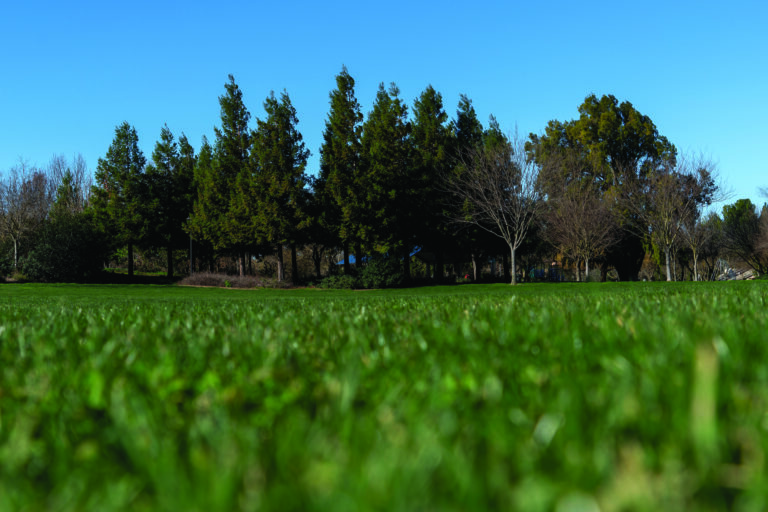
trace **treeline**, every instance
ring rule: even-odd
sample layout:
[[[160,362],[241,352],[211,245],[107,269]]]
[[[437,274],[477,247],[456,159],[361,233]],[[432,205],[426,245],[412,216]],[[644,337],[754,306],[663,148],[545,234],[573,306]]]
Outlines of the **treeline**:
[[[548,268],[554,260],[575,271],[576,279],[588,278],[598,267],[603,280],[613,271],[620,280],[637,280],[644,263],[667,280],[711,278],[723,258],[737,259],[762,274],[768,264],[768,214],[743,199],[723,208],[722,216],[705,211],[720,195],[712,163],[680,154],[647,117],[612,96],[589,96],[579,108],[579,118],[565,122],[551,120],[542,135],[506,135],[492,115],[485,127],[479,120],[469,98],[461,96],[453,119],[446,112],[441,94],[428,86],[409,109],[395,85],[379,87],[372,110],[365,117],[355,95],[355,79],[344,69],[336,78],[320,151],[320,169],[313,175],[306,171],[308,152],[299,129],[297,113],[287,92],[265,98],[262,114],[254,122],[232,75],[219,99],[221,118],[212,143],[204,138],[197,153],[183,134],[177,138],[164,126],[149,161],[139,148],[137,131],[127,122],[117,126],[112,143],[91,177],[82,158],[55,157],[47,168],[37,169],[21,164],[6,173],[0,185],[1,272],[46,281],[84,280],[95,277],[110,260],[123,259],[129,275],[133,275],[136,254],[164,255],[167,272],[228,269],[242,275],[256,272],[253,262],[274,257],[274,275],[280,282],[286,278],[286,250],[290,255],[292,281],[318,279],[329,274],[353,275],[363,268],[375,268],[398,278],[386,282],[405,282],[416,274],[436,281],[466,273],[479,280],[484,269],[513,282],[531,277],[531,268]],[[301,256],[312,261],[313,271],[301,276],[297,261]]]

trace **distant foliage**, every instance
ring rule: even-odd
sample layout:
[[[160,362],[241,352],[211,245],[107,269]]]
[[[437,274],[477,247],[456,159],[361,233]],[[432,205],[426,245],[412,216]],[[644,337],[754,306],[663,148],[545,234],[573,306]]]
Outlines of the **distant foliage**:
[[[55,217],[44,225],[32,250],[23,260],[23,272],[29,279],[45,282],[80,282],[89,280],[101,271],[108,254],[107,249],[106,234],[102,232],[89,214],[64,214]]]
[[[319,287],[326,289],[347,289],[349,290],[358,288],[358,282],[355,276],[346,274],[344,275],[332,275],[327,277],[320,282]]]
[[[322,280],[319,286],[326,289],[372,289],[391,288],[401,286],[404,281],[402,272],[400,270],[396,261],[389,259],[377,258],[370,261],[356,274],[332,275]]]
[[[398,267],[397,263],[393,260],[379,259],[373,259],[363,268],[359,274],[358,280],[361,287],[367,289],[396,287],[402,284],[403,280],[403,276]]]
[[[178,283],[185,286],[196,286],[246,289],[268,287],[266,288],[284,287],[288,287],[272,278],[261,278],[253,276],[238,276],[225,274],[206,272],[199,272],[186,277]]]

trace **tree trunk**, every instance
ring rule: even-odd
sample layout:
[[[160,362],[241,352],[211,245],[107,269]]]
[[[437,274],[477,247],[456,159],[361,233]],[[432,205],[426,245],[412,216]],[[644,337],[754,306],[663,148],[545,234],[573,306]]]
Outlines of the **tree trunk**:
[[[171,244],[169,243],[167,247],[167,277],[170,279],[174,278],[173,277],[173,250]]]
[[[134,275],[134,250],[133,245],[132,243],[128,243],[128,276],[131,277]]]
[[[16,238],[13,238],[14,256],[14,270],[17,270],[18,266],[18,243]]]
[[[589,271],[590,273],[589,264],[589,258],[585,258],[585,277],[584,281],[587,282],[589,282]]]
[[[277,244],[277,278],[278,282],[282,282],[285,278],[284,271],[283,248],[282,244]]]
[[[670,260],[670,250],[669,248],[665,248],[664,253],[665,251],[665,257],[666,277],[666,281],[668,282],[672,281],[671,273]]]
[[[472,265],[473,269],[473,281],[477,282],[477,259],[475,253],[472,253],[471,256]]]
[[[582,281],[581,276],[580,259],[577,258],[575,261],[576,273],[576,279],[577,283]]]
[[[515,248],[512,246],[510,246],[511,250],[511,285],[517,285],[516,272]]]
[[[693,281],[699,282],[698,264],[698,258],[697,251],[693,250],[695,251],[692,251],[693,261]]]
[[[238,255],[238,268],[240,278],[245,276],[245,253],[244,251],[240,251]]]
[[[299,282],[299,276],[297,258],[297,252],[295,244],[291,244],[291,257],[292,283],[295,287]]]

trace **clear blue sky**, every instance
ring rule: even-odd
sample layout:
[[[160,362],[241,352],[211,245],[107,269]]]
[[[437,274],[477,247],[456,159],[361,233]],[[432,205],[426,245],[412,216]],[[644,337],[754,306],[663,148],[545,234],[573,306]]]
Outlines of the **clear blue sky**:
[[[728,3],[704,1],[590,2],[479,2],[471,6],[467,1],[312,2],[78,1],[6,2],[0,10],[0,172],[23,160],[44,167],[54,154],[83,155],[92,171],[105,154],[118,124],[125,120],[137,128],[143,150],[148,158],[165,122],[177,136],[184,131],[197,150],[203,134],[213,140],[213,127],[219,124],[219,98],[229,73],[234,75],[254,119],[263,116],[262,102],[271,90],[287,90],[298,112],[301,131],[312,154],[308,171],[315,173],[330,91],[335,87],[335,76],[345,64],[357,82],[357,96],[367,115],[380,82],[396,82],[409,105],[429,83],[442,93],[447,112],[453,117],[460,92],[470,96],[483,122],[494,113],[505,131],[542,132],[550,119],[569,120],[577,117],[577,108],[588,94],[612,94],[651,117],[659,130],[681,150],[703,153],[717,163],[722,177],[736,198],[746,197],[763,204],[757,187],[768,186],[768,7],[764,0]]]

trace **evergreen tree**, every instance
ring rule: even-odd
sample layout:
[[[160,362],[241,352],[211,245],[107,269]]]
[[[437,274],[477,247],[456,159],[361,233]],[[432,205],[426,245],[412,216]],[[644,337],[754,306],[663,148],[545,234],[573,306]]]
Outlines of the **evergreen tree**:
[[[217,250],[230,250],[238,253],[240,275],[245,274],[245,248],[242,238],[242,233],[247,227],[237,222],[241,217],[229,211],[232,204],[238,204],[242,200],[232,196],[237,192],[236,185],[239,176],[248,172],[248,163],[251,146],[251,137],[248,127],[250,115],[243,102],[242,92],[235,82],[233,76],[229,74],[229,81],[225,86],[226,93],[219,97],[221,112],[221,127],[215,128],[216,141],[210,150],[204,141],[195,172],[195,177],[197,192],[192,216],[188,224],[190,232],[207,241]]]
[[[366,249],[404,259],[403,272],[407,279],[410,272],[409,263],[410,251],[415,241],[414,219],[415,215],[413,200],[416,181],[412,171],[412,150],[410,136],[410,124],[407,119],[407,107],[399,97],[399,89],[392,83],[388,91],[381,83],[373,108],[363,127],[362,143],[363,167],[364,172],[356,185],[364,192],[365,217],[357,232],[358,238],[365,244]]]
[[[451,130],[447,123],[448,116],[443,107],[442,95],[429,85],[414,103],[412,129],[411,136],[414,148],[414,156],[413,165],[418,192],[414,205],[418,207],[417,213],[418,219],[415,225],[418,231],[417,238],[422,247],[424,255],[433,261],[436,279],[441,279],[443,275],[444,256],[449,244],[448,226],[445,221],[445,210],[448,206],[443,199],[445,195],[439,185],[451,168],[450,150],[453,144]]]
[[[465,171],[463,162],[485,144],[485,132],[470,98],[461,93],[459,100],[455,119],[451,122],[452,139],[451,158],[454,164],[451,171],[453,178]],[[454,228],[452,233],[454,261],[454,271],[458,272],[459,262],[471,259],[475,268],[480,257],[480,240],[486,237],[476,225],[467,224],[460,228]],[[446,217],[454,219],[460,217],[462,205],[451,202],[445,210]]]
[[[355,82],[345,67],[336,78],[337,88],[330,93],[330,109],[323,136],[323,143],[320,150],[320,172],[314,187],[315,200],[321,206],[317,209],[320,214],[319,222],[331,233],[335,233],[344,251],[344,272],[349,273],[349,246],[356,242],[356,234],[361,215],[360,193],[355,184],[360,172],[360,160],[362,124],[363,118],[354,91]]]
[[[458,158],[462,152],[476,148],[483,143],[484,135],[483,127],[478,118],[471,100],[465,95],[461,93],[459,101],[456,117],[452,124],[455,139],[454,154]]]
[[[93,191],[93,206],[98,218],[108,233],[113,233],[115,243],[120,246],[125,245],[128,249],[128,273],[131,277],[134,272],[134,246],[141,242],[146,232],[147,224],[143,205],[144,168],[147,161],[138,146],[138,136],[135,129],[125,121],[115,129],[115,137],[108,150],[105,158],[99,159],[95,176],[96,184]]]
[[[156,144],[152,155],[153,163],[147,166],[146,176],[148,197],[147,204],[151,221],[150,245],[166,248],[167,256],[167,276],[173,278],[173,251],[184,246],[183,224],[191,212],[191,196],[194,161],[194,152],[184,135],[177,144],[169,128],[165,125],[161,131],[161,138]]]
[[[205,136],[203,136],[201,147],[193,168],[192,207],[192,213],[185,224],[185,229],[197,242],[198,246],[202,245],[205,249],[206,254],[212,258],[214,247],[214,240],[218,239],[220,231],[217,227],[224,206],[221,200],[221,190],[224,186],[220,184],[220,177],[215,171],[213,161],[213,149]]]
[[[304,220],[305,186],[306,180],[304,173],[309,153],[305,148],[302,135],[297,129],[298,119],[294,108],[287,93],[283,92],[278,100],[273,93],[265,100],[264,107],[267,115],[266,120],[257,120],[258,128],[253,134],[253,150],[251,160],[251,173],[253,177],[258,206],[255,213],[254,222],[261,241],[276,246],[278,261],[278,281],[284,280],[283,250],[284,244],[290,243],[294,249],[297,236]],[[295,283],[297,278],[294,264],[293,278]],[[294,263],[295,254],[292,249]]]

